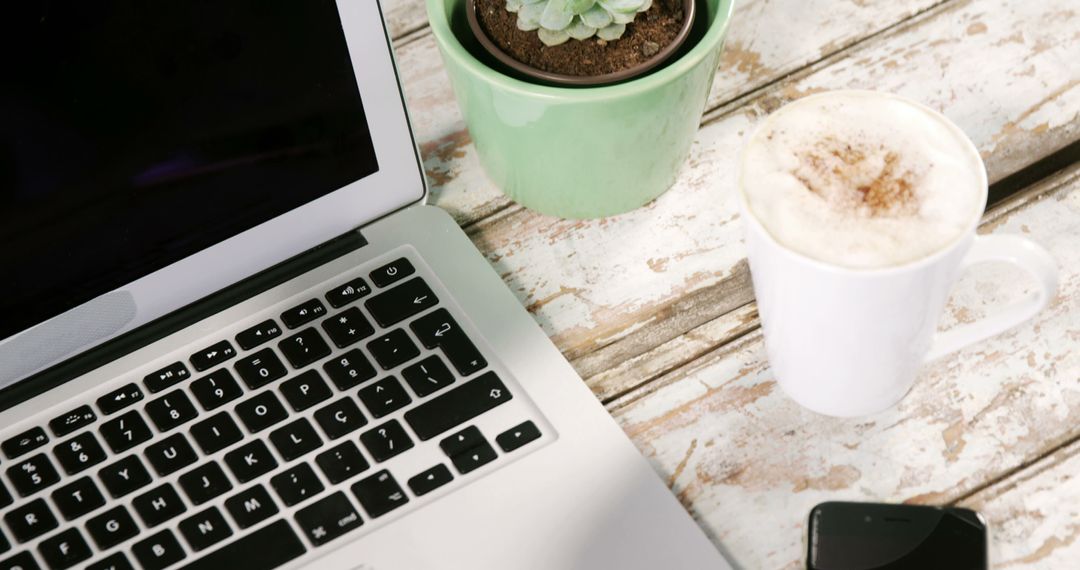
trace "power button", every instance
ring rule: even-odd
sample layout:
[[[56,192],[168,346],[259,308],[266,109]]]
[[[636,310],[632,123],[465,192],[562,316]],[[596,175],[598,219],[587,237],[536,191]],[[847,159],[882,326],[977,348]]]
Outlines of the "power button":
[[[377,287],[384,287],[416,272],[413,266],[406,258],[400,258],[391,262],[376,269],[370,273],[370,279]]]

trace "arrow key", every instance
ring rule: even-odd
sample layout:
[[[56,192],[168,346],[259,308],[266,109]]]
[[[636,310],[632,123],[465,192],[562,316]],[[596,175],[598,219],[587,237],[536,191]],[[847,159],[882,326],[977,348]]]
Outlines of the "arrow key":
[[[496,437],[496,441],[500,447],[504,452],[509,452],[517,449],[528,443],[540,438],[541,434],[539,430],[532,421],[526,421],[502,433]]]
[[[466,474],[496,459],[496,451],[485,441],[480,444],[470,449],[464,451],[450,458],[458,471],[462,474]]]
[[[452,481],[453,476],[450,470],[443,464],[439,464],[422,472],[408,480],[408,486],[417,496],[421,496],[430,492]]]

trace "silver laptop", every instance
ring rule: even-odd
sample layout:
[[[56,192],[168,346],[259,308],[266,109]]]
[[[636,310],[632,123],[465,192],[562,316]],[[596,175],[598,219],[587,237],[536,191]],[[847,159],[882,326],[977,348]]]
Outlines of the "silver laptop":
[[[452,219],[439,208],[424,206],[425,185],[378,5],[370,0],[287,2],[13,2],[0,9],[3,80],[0,89],[0,352],[0,568],[141,568],[542,569],[727,569],[725,562]]]

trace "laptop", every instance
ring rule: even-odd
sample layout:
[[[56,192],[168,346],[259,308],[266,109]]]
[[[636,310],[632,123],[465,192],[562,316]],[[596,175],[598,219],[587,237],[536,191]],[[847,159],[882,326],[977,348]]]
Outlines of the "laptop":
[[[425,184],[379,6],[371,1],[306,0],[290,2],[10,2],[0,9],[3,78],[0,100],[0,569],[320,568],[360,570],[728,568],[723,559],[449,215],[425,204]]]

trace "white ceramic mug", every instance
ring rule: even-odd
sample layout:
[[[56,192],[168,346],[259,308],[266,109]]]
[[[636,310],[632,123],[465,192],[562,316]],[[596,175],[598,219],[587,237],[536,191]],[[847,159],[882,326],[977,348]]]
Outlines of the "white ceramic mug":
[[[770,365],[781,388],[805,408],[827,415],[847,417],[871,414],[893,406],[909,391],[922,364],[1026,322],[1047,306],[1057,288],[1057,267],[1051,256],[1040,246],[1027,239],[1011,235],[976,236],[979,217],[975,215],[961,237],[942,250],[912,262],[880,269],[850,269],[813,259],[779,244],[750,210],[740,175],[738,194],[746,231],[746,242],[753,283]],[[1038,292],[992,316],[934,335],[952,287],[962,270],[972,265],[991,261],[1009,262],[1028,272],[1039,284]],[[943,121],[960,136],[979,165],[979,208],[985,208],[987,194],[986,171],[975,146],[957,126],[930,108],[908,101]]]

